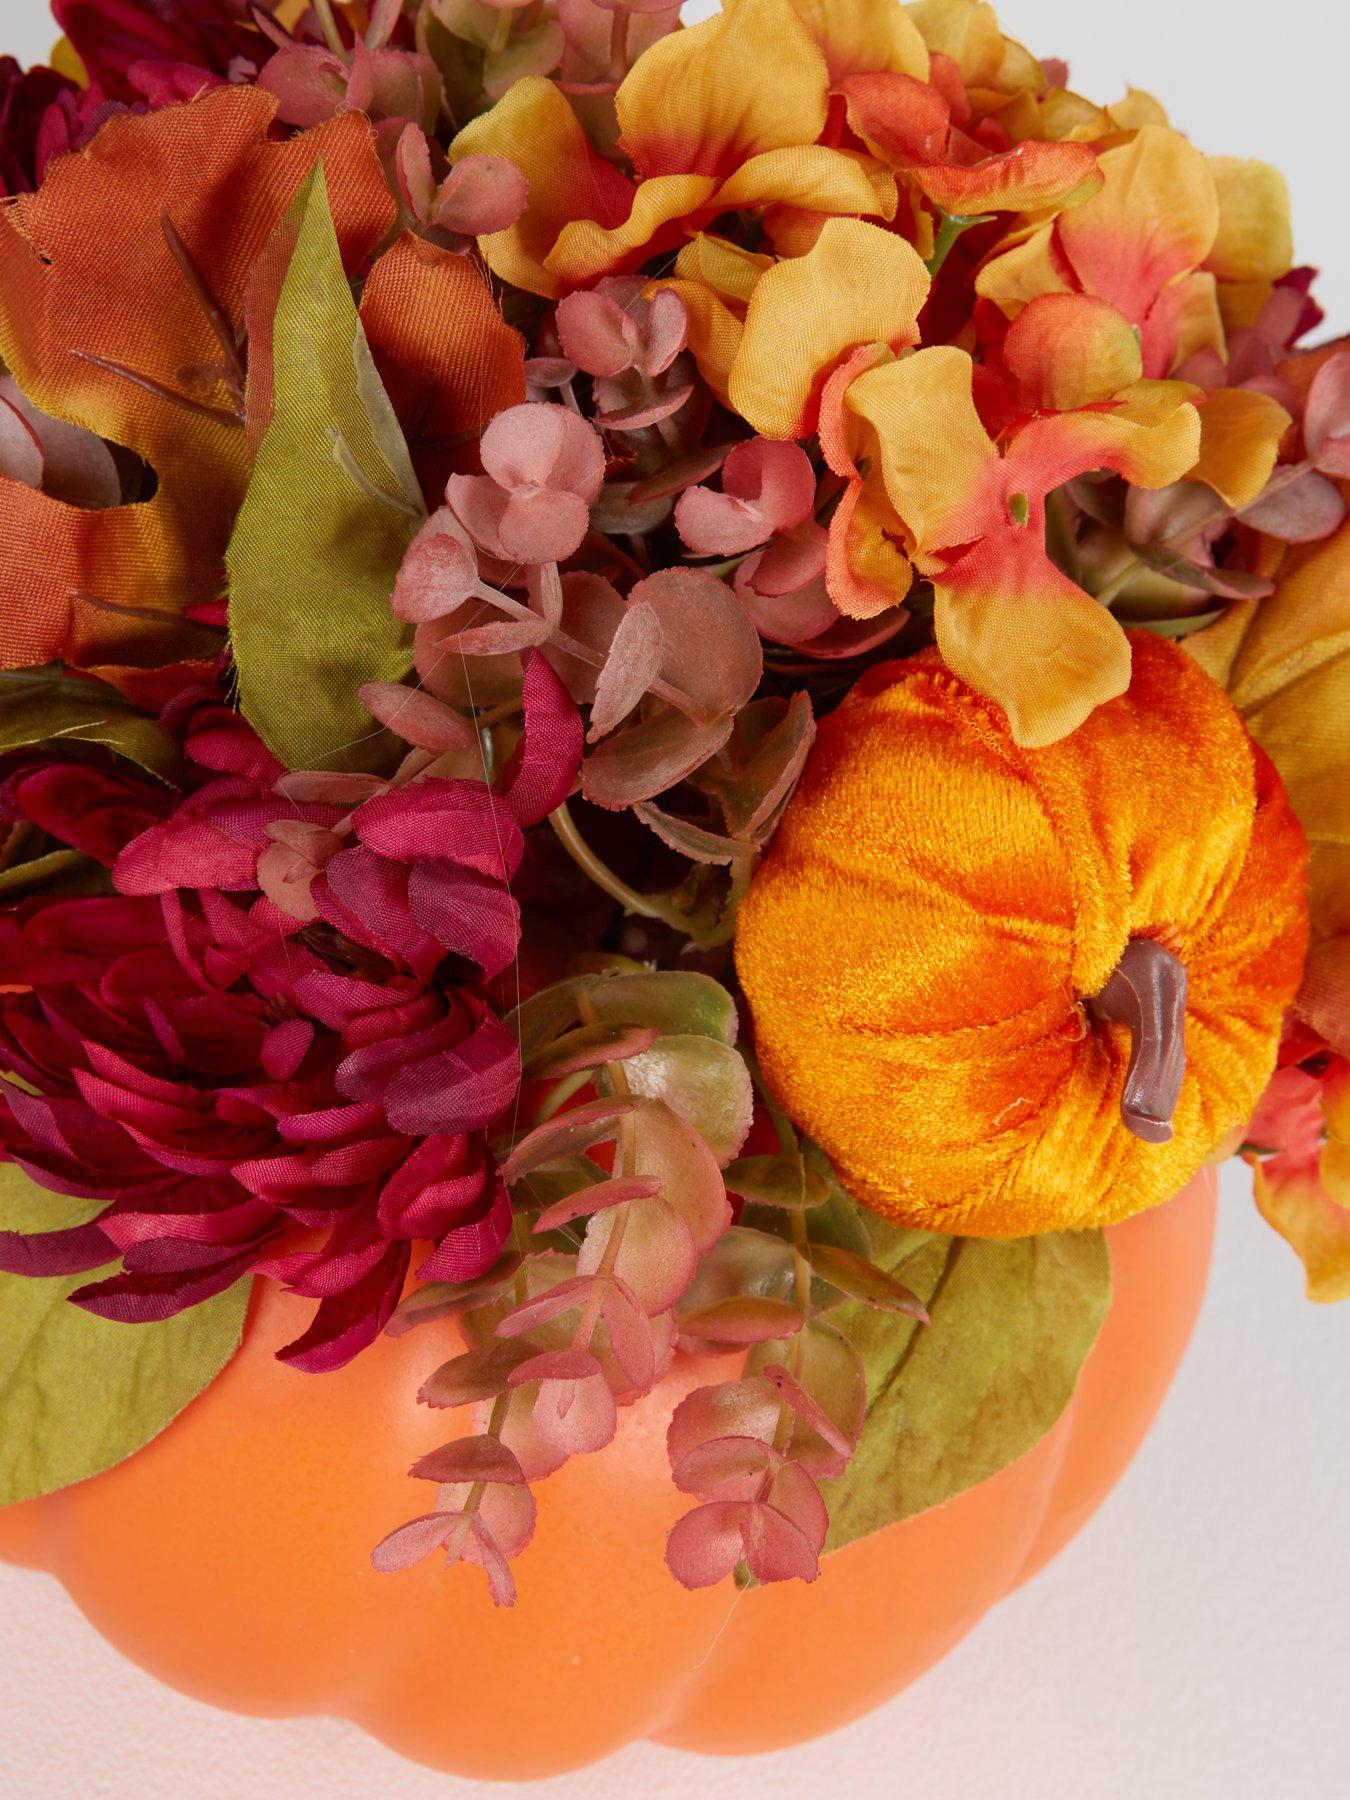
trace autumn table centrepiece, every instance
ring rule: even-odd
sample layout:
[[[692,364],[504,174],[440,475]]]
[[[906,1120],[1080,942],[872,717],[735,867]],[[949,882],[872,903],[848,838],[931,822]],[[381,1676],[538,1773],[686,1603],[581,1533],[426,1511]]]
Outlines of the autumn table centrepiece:
[[[1272,168],[1194,148],[1143,91],[1101,107],[1002,31],[984,0],[738,0],[688,28],[666,0],[60,0],[50,68],[0,67],[0,1545],[55,1573],[106,1636],[183,1691],[258,1714],[345,1712],[404,1753],[453,1772],[530,1777],[582,1765],[636,1736],[740,1754],[832,1729],[900,1689],[1077,1531],[1134,1453],[1182,1354],[1205,1282],[1217,1160],[1239,1152],[1318,1300],[1350,1294],[1349,664],[1350,351],[1303,346],[1321,320]]]

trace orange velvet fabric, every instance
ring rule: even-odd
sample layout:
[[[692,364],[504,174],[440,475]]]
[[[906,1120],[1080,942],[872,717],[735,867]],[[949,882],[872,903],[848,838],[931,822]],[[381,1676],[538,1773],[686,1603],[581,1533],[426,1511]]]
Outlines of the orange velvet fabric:
[[[858,1198],[899,1223],[967,1235],[1000,1237],[1112,1223],[1178,1192],[1220,1141],[1249,1115],[1272,1069],[1283,1015],[1298,986],[1307,946],[1306,843],[1274,771],[1219,688],[1170,643],[1134,633],[1132,684],[1065,740],[1037,750],[1018,749],[998,708],[950,675],[935,651],[870,671],[822,726],[803,779],[740,913],[736,955],[765,1075],[793,1119],[824,1147]],[[1133,936],[1157,937],[1188,965],[1187,1068],[1168,1145],[1145,1144],[1123,1126],[1118,1111],[1130,1042],[1124,1027],[1097,1022],[1087,1010]]]

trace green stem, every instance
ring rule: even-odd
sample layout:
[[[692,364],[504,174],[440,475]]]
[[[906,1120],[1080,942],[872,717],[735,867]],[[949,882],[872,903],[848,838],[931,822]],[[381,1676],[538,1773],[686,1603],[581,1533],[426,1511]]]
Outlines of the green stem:
[[[988,222],[990,215],[976,215],[970,216],[943,214],[935,242],[933,255],[926,264],[930,277],[935,279],[959,237],[970,227]]]
[[[593,1081],[595,1072],[584,1068],[558,1080],[534,1112],[531,1119],[531,1129],[543,1124],[554,1117],[569,1100]]]
[[[1130,580],[1146,566],[1140,556],[1132,556],[1117,574],[1104,584],[1095,596],[1098,602],[1108,609],[1118,597]]]
[[[312,0],[313,7],[318,19],[325,41],[330,49],[345,61],[347,54],[331,5],[331,0]]]
[[[682,932],[687,930],[688,920],[671,904],[660,897],[640,894],[625,883],[594,853],[581,836],[565,801],[550,817],[550,823],[564,848],[589,878],[628,912],[658,920]]]

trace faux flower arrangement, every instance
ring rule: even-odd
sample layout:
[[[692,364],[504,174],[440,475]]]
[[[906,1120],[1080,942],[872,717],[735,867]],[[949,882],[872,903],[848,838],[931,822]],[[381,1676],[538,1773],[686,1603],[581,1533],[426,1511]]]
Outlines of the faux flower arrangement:
[[[426,1335],[426,1404],[472,1416],[412,1469],[430,1503],[372,1551],[385,1571],[435,1553],[481,1565],[497,1602],[512,1600],[540,1480],[605,1444],[680,1357],[713,1359],[669,1421],[671,1480],[690,1501],[665,1550],[685,1586],[815,1578],[822,1553],[945,1500],[1023,1456],[1063,1412],[1111,1297],[1102,1226],[1171,1196],[1214,1154],[1248,1158],[1262,1211],[1303,1257],[1314,1298],[1350,1294],[1350,913],[1347,909],[1350,352],[1297,348],[1320,320],[1273,169],[1195,149],[1145,93],[1099,107],[1003,33],[984,0],[739,0],[692,28],[666,0],[53,1],[63,36],[48,69],[0,69],[0,964],[0,1502],[51,1492],[134,1454],[229,1361],[255,1277],[315,1303],[282,1360],[320,1380],[390,1332]],[[96,1366],[103,1417],[91,1433],[82,1398]]]

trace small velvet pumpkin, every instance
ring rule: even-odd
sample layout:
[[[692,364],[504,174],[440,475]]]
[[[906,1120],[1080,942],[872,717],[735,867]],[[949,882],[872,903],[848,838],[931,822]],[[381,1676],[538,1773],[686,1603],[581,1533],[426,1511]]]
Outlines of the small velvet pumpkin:
[[[1038,750],[1015,746],[1002,711],[950,674],[935,651],[872,669],[822,725],[805,773],[739,915],[736,959],[765,1076],[794,1121],[822,1145],[859,1199],[898,1223],[957,1234],[1000,1237],[1107,1224],[1170,1198],[1251,1111],[1272,1069],[1284,1011],[1298,987],[1307,946],[1306,843],[1273,768],[1217,685],[1169,642],[1136,633],[1129,690],[1096,710],[1071,737]],[[1137,1036],[1095,1004],[1137,944],[1184,966],[1184,1068],[1161,1142],[1144,1141],[1121,1117]]]

